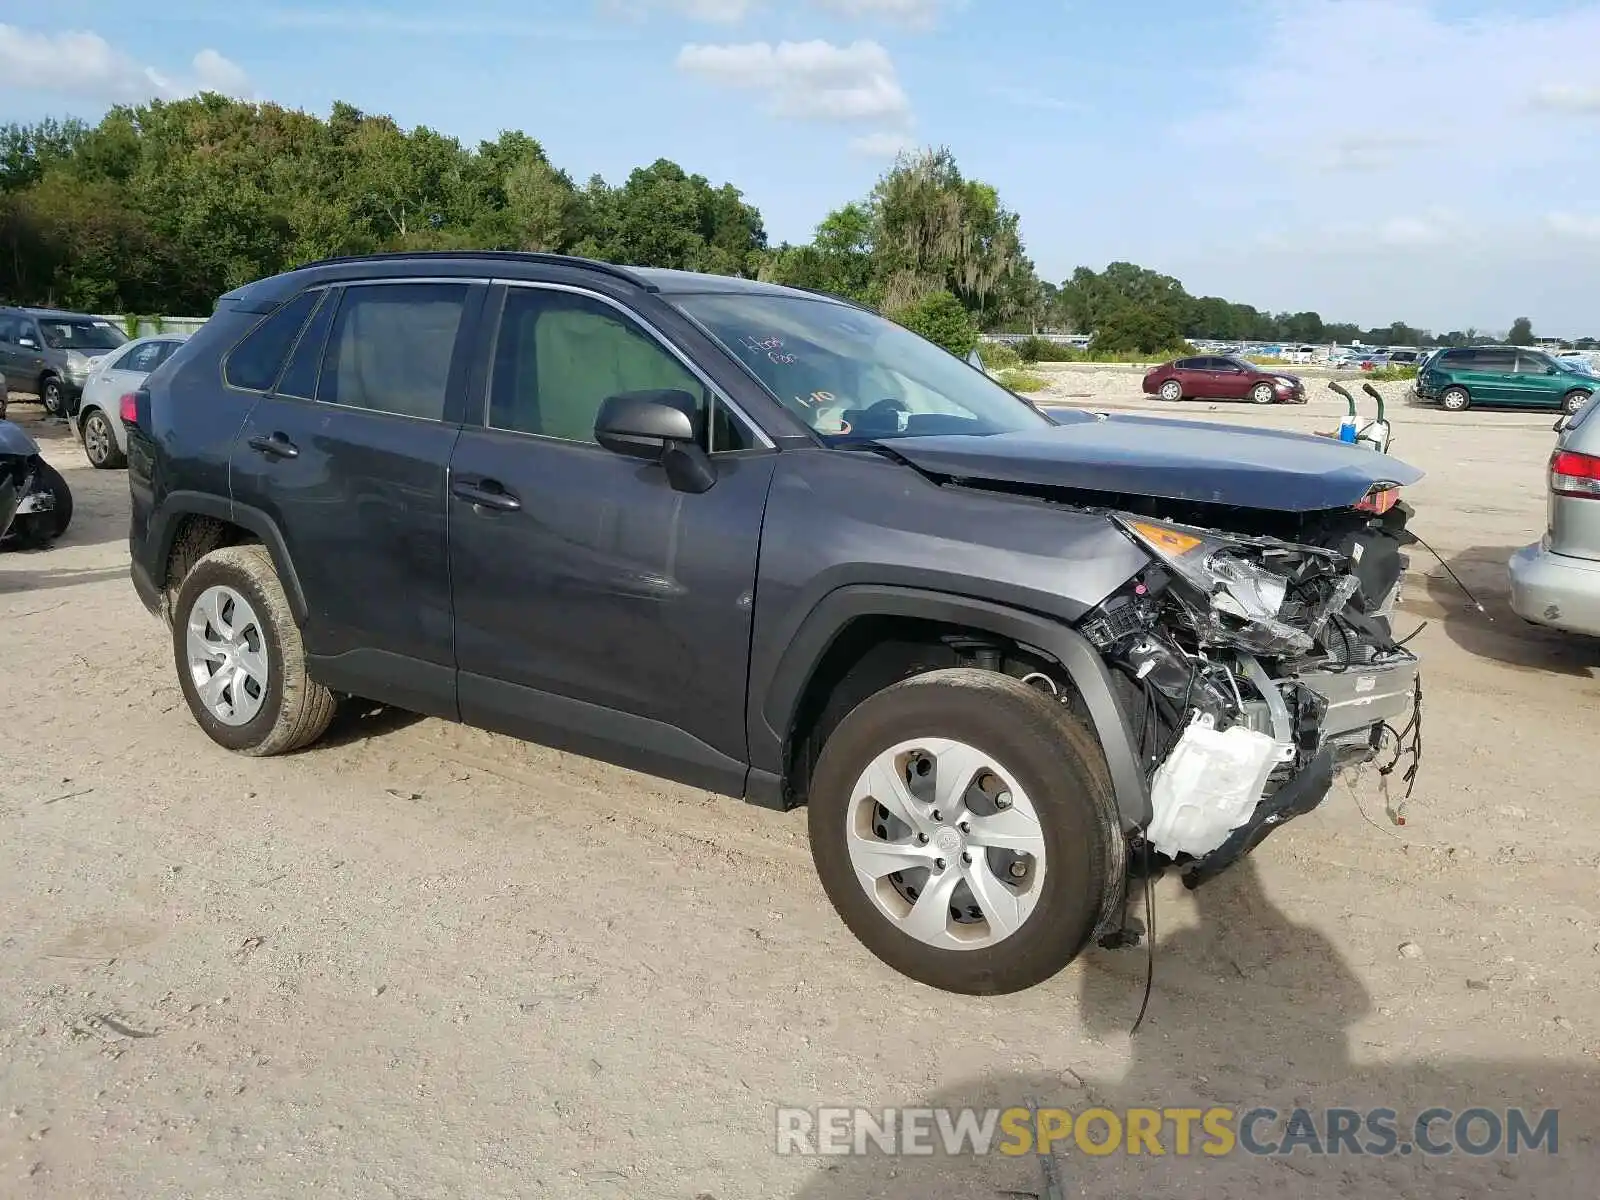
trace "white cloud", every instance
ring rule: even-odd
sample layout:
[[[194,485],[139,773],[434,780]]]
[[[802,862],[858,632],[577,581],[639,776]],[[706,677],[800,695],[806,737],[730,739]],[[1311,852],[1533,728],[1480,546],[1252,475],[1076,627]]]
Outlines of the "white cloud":
[[[182,79],[169,76],[154,67],[140,64],[91,31],[70,31],[54,34],[32,32],[12,25],[0,24],[0,81],[6,86],[79,96],[105,103],[132,103],[154,98],[174,99],[208,89],[231,95],[248,95],[249,79],[241,68],[213,49],[204,49],[191,61],[189,74]]]
[[[875,41],[859,41],[843,46],[819,41],[684,46],[677,59],[678,68],[728,87],[767,93],[773,114],[792,118],[837,121],[910,121],[911,106],[887,51]]]
[[[1600,44],[1600,0],[1576,0],[1542,16],[1527,15],[1509,2],[1468,18],[1447,0],[1258,0],[1265,21],[1224,73],[1201,72],[1197,111],[1174,124],[1166,152],[1186,165],[1166,195],[1128,195],[1123,218],[1174,231],[1156,264],[1197,288],[1271,307],[1317,308],[1329,319],[1503,328],[1526,309],[1540,326],[1588,325],[1600,222],[1577,212],[1551,212],[1566,197],[1600,194],[1600,140],[1592,116],[1600,113],[1600,85],[1550,84],[1551,64],[1569,62],[1576,47]],[[1359,52],[1328,52],[1328,46],[1360,47]]]
[[[696,21],[715,24],[739,24],[758,6],[759,0],[598,0],[601,13],[633,20],[646,20],[653,12],[665,11]]]
[[[911,149],[916,143],[909,133],[887,132],[878,132],[857,137],[851,140],[849,147],[851,152],[864,157],[879,158],[893,158],[903,152]]]
[[[1545,84],[1536,89],[1533,95],[1533,101],[1536,107],[1552,110],[1583,114],[1600,113],[1600,87],[1569,84]]]
[[[1553,212],[1546,215],[1545,225],[1553,233],[1561,237],[1589,241],[1600,241],[1600,214],[1582,214],[1567,212]]]
[[[925,29],[933,25],[946,5],[946,0],[812,0],[817,6],[843,16],[859,19],[877,19],[915,29]]]

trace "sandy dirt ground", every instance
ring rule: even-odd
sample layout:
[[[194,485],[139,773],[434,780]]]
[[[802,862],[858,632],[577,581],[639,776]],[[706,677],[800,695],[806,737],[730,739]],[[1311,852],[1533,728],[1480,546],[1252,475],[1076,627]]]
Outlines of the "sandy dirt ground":
[[[390,712],[346,714],[323,745],[293,757],[259,762],[228,755],[193,725],[176,686],[168,633],[142,609],[127,580],[125,477],[89,469],[66,430],[16,406],[78,495],[73,529],[55,548],[0,558],[0,1197],[714,1197],[1285,1196],[1593,1196],[1600,1089],[1600,788],[1594,774],[1600,645],[1525,627],[1506,610],[1505,557],[1542,531],[1549,416],[1396,409],[1397,451],[1430,473],[1411,493],[1419,531],[1483,597],[1490,617],[1477,615],[1420,551],[1399,622],[1426,660],[1424,767],[1403,829],[1389,823],[1370,777],[1274,835],[1247,864],[1192,895],[1173,879],[1157,887],[1156,989],[1145,1028],[1129,1039],[1146,969],[1143,952],[1094,952],[1047,985],[1001,1000],[949,997],[898,978],[856,945],[825,903],[807,856],[803,813],[774,814],[461,727]],[[1007,1105],[1027,1101],[1068,1106],[1385,1106],[1409,1118],[1428,1106],[1560,1108],[1558,1155],[1225,1156],[1134,1156],[829,1158],[775,1153],[775,1106]],[[1167,409],[1137,398],[1137,374],[1057,370],[1046,402]],[[1332,428],[1340,409],[1321,395],[1301,409],[1191,403],[1183,415],[1301,429]]]

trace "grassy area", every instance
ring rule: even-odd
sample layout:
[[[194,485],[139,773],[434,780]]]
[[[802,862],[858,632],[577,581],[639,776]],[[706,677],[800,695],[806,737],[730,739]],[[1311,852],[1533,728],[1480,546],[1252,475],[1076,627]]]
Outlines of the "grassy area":
[[[1304,365],[1296,364],[1291,360],[1279,356],[1259,355],[1246,356],[1248,361],[1258,365],[1273,366]]]
[[[1013,369],[999,372],[997,378],[1002,385],[1015,392],[1026,393],[1042,390],[1049,385],[1049,380],[1041,376],[1021,370]]]
[[[1415,366],[1397,365],[1378,368],[1371,371],[1362,373],[1365,379],[1375,382],[1391,382],[1414,379],[1419,372]]]

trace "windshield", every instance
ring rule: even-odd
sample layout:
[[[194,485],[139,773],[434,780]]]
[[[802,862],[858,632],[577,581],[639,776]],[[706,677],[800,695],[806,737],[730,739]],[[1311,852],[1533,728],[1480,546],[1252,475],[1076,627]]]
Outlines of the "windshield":
[[[848,441],[941,434],[994,434],[1034,429],[1054,423],[987,376],[937,346],[875,314],[827,300],[777,294],[706,293],[673,296],[675,303],[712,333],[763,382],[780,402],[832,445]]]
[[[59,350],[104,351],[116,348],[128,340],[126,336],[108,321],[40,319],[38,323],[45,343],[49,348]]]

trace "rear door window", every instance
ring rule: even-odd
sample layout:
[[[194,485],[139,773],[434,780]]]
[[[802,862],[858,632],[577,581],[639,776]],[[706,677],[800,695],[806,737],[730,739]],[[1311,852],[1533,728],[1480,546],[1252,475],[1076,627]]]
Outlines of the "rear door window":
[[[1476,352],[1476,360],[1472,369],[1481,372],[1508,374],[1514,372],[1516,363],[1516,353],[1510,350],[1481,349]]]
[[[256,325],[251,331],[228,355],[224,365],[224,378],[230,387],[242,390],[263,392],[271,388],[299,332],[320,296],[321,292],[305,292],[283,305]]]
[[[435,421],[443,419],[451,365],[468,293],[468,285],[455,283],[408,283],[347,287],[341,300],[323,360],[317,394],[318,402]]]

